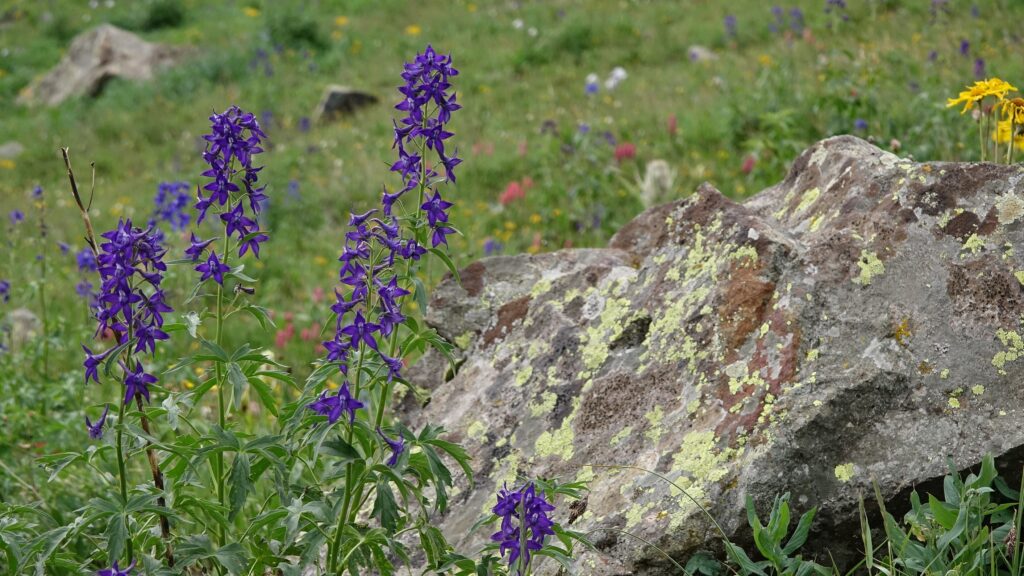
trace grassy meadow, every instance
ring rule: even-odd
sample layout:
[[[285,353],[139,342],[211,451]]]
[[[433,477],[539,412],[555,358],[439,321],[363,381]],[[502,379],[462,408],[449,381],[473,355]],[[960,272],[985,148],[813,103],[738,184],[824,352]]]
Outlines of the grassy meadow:
[[[76,286],[83,281],[99,284],[95,274],[78,270],[75,254],[84,247],[82,222],[72,199],[58,149],[69,146],[79,183],[88,195],[95,163],[95,191],[90,214],[99,233],[127,217],[143,224],[151,214],[160,182],[204,183],[202,153],[209,115],[233,104],[256,114],[269,138],[266,152],[258,157],[270,199],[263,223],[271,238],[245,272],[260,278],[258,298],[277,325],[267,334],[251,318],[225,336],[229,346],[262,345],[302,376],[322,353],[319,342],[338,275],[338,258],[349,213],[366,211],[379,201],[382,185],[394,189],[392,131],[401,65],[428,44],[454,57],[460,111],[449,126],[463,163],[445,198],[456,203],[450,219],[462,234],[451,239],[451,256],[460,267],[486,254],[554,251],[565,247],[602,246],[613,232],[644,209],[639,192],[646,162],[662,158],[672,168],[674,197],[683,197],[705,180],[736,200],[748,197],[782,178],[793,158],[809,144],[832,135],[852,133],[916,160],[977,160],[975,124],[945,103],[968,83],[987,75],[1024,83],[1023,32],[1009,24],[1024,19],[1024,3],[1008,0],[849,0],[845,8],[820,0],[790,0],[774,5],[758,0],[401,1],[397,0],[1,0],[0,10],[0,143],[18,141],[25,151],[0,163],[0,279],[10,283],[9,297],[0,297],[0,316],[25,307],[41,319],[43,330],[25,342],[12,342],[12,328],[0,335],[0,503],[35,504],[65,519],[97,488],[72,474],[47,482],[58,461],[37,459],[83,446],[83,413],[116,394],[114,383],[83,386],[80,343],[91,344],[95,324]],[[52,108],[21,106],[15,102],[28,83],[58,63],[75,35],[107,21],[155,42],[195,46],[194,56],[147,83],[112,80],[97,97],[74,99]],[[333,122],[312,121],[315,105],[328,84],[347,85],[376,95],[381,102]],[[172,266],[165,287],[180,302],[194,281],[190,268]],[[165,390],[188,391],[204,377],[198,369],[176,371],[159,383]],[[158,352],[155,363],[166,368],[186,351],[174,338]],[[187,233],[166,231],[173,259],[188,245]],[[626,73],[612,88],[605,82],[619,66]],[[437,282],[445,268],[433,267],[424,281]],[[586,86],[591,73],[599,77],[596,91]]]

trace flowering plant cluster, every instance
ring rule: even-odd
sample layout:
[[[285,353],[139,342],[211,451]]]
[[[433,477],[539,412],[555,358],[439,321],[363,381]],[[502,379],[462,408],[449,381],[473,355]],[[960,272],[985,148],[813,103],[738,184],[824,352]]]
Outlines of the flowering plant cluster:
[[[959,93],[957,97],[948,99],[947,108],[962,105],[961,114],[971,113],[978,126],[981,161],[985,161],[987,157],[996,162],[1012,163],[1014,148],[1024,146],[1024,97],[1009,98],[1009,93],[1018,91],[1016,87],[998,78],[992,78],[977,81]],[[1005,144],[1005,151],[1000,153],[999,144]],[[990,134],[989,141],[986,141],[986,133]]]
[[[479,558],[457,555],[433,521],[447,510],[455,479],[449,463],[458,464],[469,483],[474,478],[465,449],[444,439],[444,429],[427,424],[412,431],[392,408],[396,386],[405,386],[420,400],[426,393],[405,378],[405,363],[434,347],[454,365],[453,346],[420,322],[412,303],[427,301],[423,273],[435,261],[459,277],[447,249],[454,228],[445,184],[454,183],[460,158],[449,143],[452,114],[460,109],[451,81],[458,73],[451,58],[428,48],[405,66],[394,128],[397,158],[389,170],[402,180],[391,192],[385,187],[379,207],[349,215],[324,354],[302,387],[269,352],[249,342],[233,342],[238,332],[226,326],[239,311],[251,315],[266,331],[274,326],[270,313],[251,301],[257,283],[236,260],[251,251],[256,257],[268,237],[257,221],[267,199],[254,158],[263,151],[264,133],[253,115],[236,107],[211,115],[201,183],[190,213],[183,183],[165,183],[158,188],[154,218],[144,230],[126,219],[96,239],[67,162],[75,198],[85,221],[90,248],[75,255],[80,274],[98,273],[100,285],[94,308],[97,338],[112,343],[99,353],[83,344],[85,381],[104,382],[117,370],[120,401],[86,417],[84,435],[93,441],[91,449],[53,463],[58,472],[79,459],[102,471],[106,453],[115,455],[118,490],[85,505],[81,520],[61,534],[61,539],[79,535],[98,543],[97,531],[106,536],[87,562],[98,576],[193,573],[236,574],[397,574],[397,564],[419,563],[425,571],[463,576],[483,573],[528,575],[541,555],[564,561],[582,536],[564,530],[553,520],[555,494],[577,496],[539,481],[500,491],[498,504],[485,521],[501,525]],[[176,313],[167,301],[176,292],[164,286],[169,264],[198,271],[191,293]],[[191,234],[183,259],[168,262],[158,221]],[[179,335],[195,339],[190,354],[166,367],[157,344]],[[255,418],[276,419],[276,432],[257,436],[244,426]],[[202,239],[195,227],[206,218],[221,223],[220,235]],[[173,384],[183,372],[200,381],[177,392]],[[144,452],[152,483],[135,478]],[[214,406],[205,406],[207,392],[215,392]],[[408,548],[418,538],[421,555]],[[159,434],[153,422],[166,422]]]

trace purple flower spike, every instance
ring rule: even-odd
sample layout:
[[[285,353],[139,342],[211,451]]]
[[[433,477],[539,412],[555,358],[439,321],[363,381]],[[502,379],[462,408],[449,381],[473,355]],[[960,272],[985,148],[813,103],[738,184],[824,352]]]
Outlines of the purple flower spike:
[[[129,371],[122,365],[126,372],[125,385],[125,396],[124,401],[126,405],[137,395],[141,395],[148,403],[150,400],[149,385],[158,382],[156,377],[144,372],[141,362],[137,362],[133,371]]]
[[[521,532],[527,544],[524,557],[521,563],[519,574],[524,572],[523,568],[530,565],[532,553],[542,549],[545,538],[554,534],[553,523],[548,514],[556,508],[546,501],[543,494],[537,495],[535,485],[531,482],[519,489],[511,490],[504,488],[497,494],[497,504],[491,511],[501,518],[500,530],[491,536],[491,540],[500,544],[499,553],[503,556],[508,555],[507,562],[511,568],[520,558],[521,548]]]

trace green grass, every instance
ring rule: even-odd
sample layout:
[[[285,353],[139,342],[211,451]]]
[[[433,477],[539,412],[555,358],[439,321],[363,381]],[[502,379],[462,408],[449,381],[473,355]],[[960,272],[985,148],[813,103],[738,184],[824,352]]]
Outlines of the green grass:
[[[347,213],[364,210],[378,199],[382,184],[396,185],[386,166],[392,160],[391,121],[401,65],[427,43],[452,54],[461,73],[455,81],[463,108],[453,119],[454,144],[465,160],[451,196],[458,204],[452,220],[465,236],[452,241],[452,254],[460,265],[482,255],[487,239],[499,240],[507,253],[599,245],[642,209],[636,189],[646,161],[665,158],[677,173],[676,194],[683,197],[706,179],[733,198],[743,198],[779,180],[798,151],[820,138],[853,131],[857,118],[869,124],[861,134],[887,147],[894,138],[918,160],[969,160],[977,158],[976,134],[970,122],[944,103],[973,78],[974,58],[985,58],[989,74],[1024,83],[1016,30],[1024,5],[1007,0],[980,2],[978,19],[961,2],[935,20],[925,0],[853,2],[847,22],[832,21],[818,0],[787,2],[805,12],[808,35],[777,35],[768,30],[769,6],[759,0],[654,2],[615,0],[524,2],[519,9],[504,1],[405,2],[394,0],[281,2],[125,1],[92,10],[84,0],[12,1],[0,9],[0,142],[17,139],[27,150],[12,163],[0,163],[0,204],[3,214],[21,208],[29,217],[21,226],[0,226],[0,277],[13,283],[11,300],[3,309],[47,307],[48,359],[41,338],[0,357],[0,461],[13,470],[0,476],[0,500],[17,501],[39,490],[46,477],[31,458],[82,443],[82,409],[113,395],[113,390],[81,386],[79,342],[89,342],[92,328],[73,287],[80,279],[72,256],[61,256],[56,242],[84,246],[58,150],[69,146],[80,181],[87,190],[94,161],[97,185],[92,214],[98,230],[110,228],[120,216],[146,220],[158,182],[169,180],[201,181],[200,143],[210,113],[234,104],[274,119],[267,127],[273,146],[261,158],[272,201],[266,224],[273,236],[256,268],[262,303],[275,312],[279,324],[312,331],[312,338],[297,337],[274,353],[301,372],[316,356],[316,328],[328,315],[314,290],[331,291]],[[56,108],[24,108],[14,103],[21,89],[58,62],[74,35],[106,20],[133,29],[152,41],[197,46],[195,58],[146,84],[113,80],[97,99],[71,100]],[[311,114],[325,84],[340,83],[375,93],[383,103],[339,122],[299,131],[300,119]],[[585,96],[583,79],[592,71],[604,78],[617,65],[630,75],[616,90]],[[526,200],[503,207],[497,199],[509,182],[532,179]],[[617,163],[603,133],[636,145],[637,158]],[[47,238],[39,238],[39,212],[29,195],[36,184],[46,189]],[[168,281],[174,302],[181,302],[191,273],[177,269]],[[716,61],[692,63],[686,53],[696,43],[716,51]],[[228,334],[234,346],[251,338],[268,347],[273,339],[253,331]],[[728,11],[738,16],[738,37],[727,39],[721,22]],[[267,52],[272,74],[252,64],[259,50]],[[172,389],[188,386],[187,375],[176,374],[163,384]],[[172,344],[158,358],[166,365],[179,355]],[[82,487],[71,482],[64,490],[77,502]],[[971,57],[959,55],[960,39],[970,40]],[[286,191],[296,181],[302,199],[290,200]],[[758,159],[749,174],[741,168],[748,155]],[[60,510],[64,492],[55,490],[54,510]],[[36,254],[43,254],[47,269],[44,281]],[[675,136],[666,127],[673,115],[679,123]],[[185,239],[172,237],[172,250],[181,251]],[[580,136],[577,126],[590,125],[590,135]]]

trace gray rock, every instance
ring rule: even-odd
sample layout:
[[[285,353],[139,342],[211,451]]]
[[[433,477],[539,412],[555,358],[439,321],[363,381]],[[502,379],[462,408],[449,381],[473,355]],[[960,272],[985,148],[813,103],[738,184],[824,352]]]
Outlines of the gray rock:
[[[0,145],[0,159],[15,159],[24,151],[24,147],[20,142],[14,141],[8,141]]]
[[[378,98],[371,94],[340,85],[330,85],[325,90],[323,95],[314,112],[314,118],[318,121],[329,121],[341,116],[349,115],[361,108],[377,103]]]
[[[462,287],[449,280],[437,288],[427,321],[459,345],[464,363],[453,379],[433,378],[432,402],[406,419],[443,424],[474,458],[475,488],[464,486],[440,526],[464,552],[472,551],[488,534],[468,532],[501,485],[537,476],[590,480],[589,509],[573,527],[592,534],[601,553],[582,556],[575,574],[678,574],[659,553],[618,531],[625,530],[651,541],[682,562],[698,549],[721,550],[715,530],[694,502],[644,469],[664,474],[715,516],[731,539],[750,544],[742,503],[749,493],[763,511],[775,495],[791,491],[797,515],[814,505],[820,508],[807,552],[828,563],[827,548],[840,566],[849,565],[859,549],[858,495],[871,496],[873,481],[897,514],[906,509],[908,489],[935,481],[947,472],[947,456],[961,469],[974,465],[988,452],[1019,475],[1024,447],[1024,341],[1020,335],[1024,293],[1024,168],[989,164],[911,163],[848,135],[821,141],[799,156],[784,181],[739,204],[705,183],[689,199],[649,209],[621,230],[607,248],[483,259],[462,271]]]
[[[187,47],[162,45],[146,42],[134,34],[108,24],[103,24],[81,34],[74,38],[65,56],[58,65],[44,76],[33,81],[18,97],[19,104],[56,106],[70,97],[79,96],[96,96],[101,92],[106,82],[115,77],[137,80],[149,80],[159,70],[178,63],[193,50]]]

